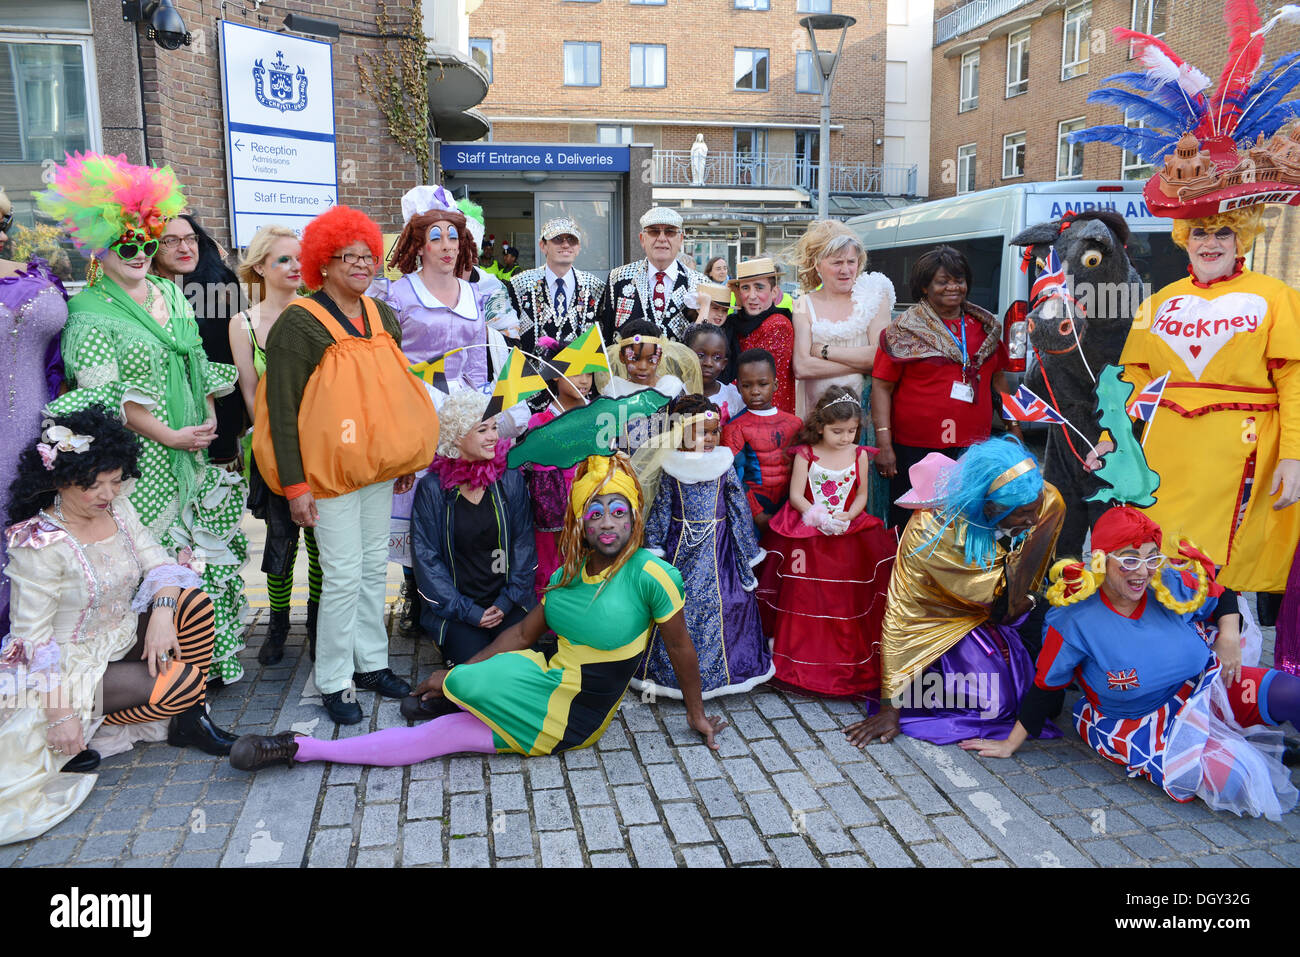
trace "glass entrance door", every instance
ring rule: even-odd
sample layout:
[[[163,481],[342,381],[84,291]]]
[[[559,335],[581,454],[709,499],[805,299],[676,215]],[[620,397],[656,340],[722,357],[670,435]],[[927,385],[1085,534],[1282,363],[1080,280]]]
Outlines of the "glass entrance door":
[[[619,263],[613,261],[613,251],[618,247],[616,231],[617,227],[613,192],[594,192],[585,190],[581,193],[569,192],[538,192],[534,194],[536,232],[539,237],[543,226],[550,218],[565,217],[572,219],[581,231],[582,246],[575,267],[587,272],[603,274]]]

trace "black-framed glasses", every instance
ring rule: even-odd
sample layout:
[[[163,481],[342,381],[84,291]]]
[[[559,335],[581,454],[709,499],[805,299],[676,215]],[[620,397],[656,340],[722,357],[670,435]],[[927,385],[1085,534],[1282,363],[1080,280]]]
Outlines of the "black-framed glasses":
[[[159,245],[159,239],[150,239],[143,242],[131,241],[120,241],[112,244],[109,248],[116,252],[121,259],[128,261],[134,259],[138,255],[143,255],[148,258],[154,257]]]
[[[374,265],[377,261],[377,257],[372,254],[355,254],[349,253],[345,254],[332,256],[331,259],[338,259],[349,265],[357,265],[359,264],[369,266]]]
[[[14,214],[11,209],[9,213],[0,218],[0,232],[8,232],[13,224],[14,218]]]

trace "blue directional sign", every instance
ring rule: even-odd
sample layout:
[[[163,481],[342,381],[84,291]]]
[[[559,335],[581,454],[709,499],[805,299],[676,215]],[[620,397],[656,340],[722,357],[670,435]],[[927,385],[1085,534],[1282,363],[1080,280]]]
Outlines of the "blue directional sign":
[[[331,44],[221,21],[221,71],[225,109],[227,166],[234,246],[245,247],[260,226],[279,223],[300,232],[309,220],[338,202]]]
[[[534,170],[580,172],[622,173],[630,171],[630,152],[628,146],[604,146],[557,144],[505,144],[481,143],[443,143],[440,147],[440,161],[443,169],[473,171],[519,171]]]

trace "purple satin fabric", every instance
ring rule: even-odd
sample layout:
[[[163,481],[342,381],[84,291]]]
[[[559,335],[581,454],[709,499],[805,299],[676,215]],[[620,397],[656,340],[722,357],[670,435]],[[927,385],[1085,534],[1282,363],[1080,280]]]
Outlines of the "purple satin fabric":
[[[1274,655],[1274,667],[1291,675],[1300,676],[1300,560],[1300,547],[1292,561],[1285,592],[1276,623]]]
[[[928,675],[973,675],[977,678],[972,688],[979,699],[964,708],[942,708],[907,707],[900,710],[900,725],[903,734],[940,745],[952,744],[971,738],[1005,738],[1016,724],[1022,694],[1034,680],[1034,664],[1014,627],[986,624],[975,629],[922,672],[920,682],[923,696]],[[1061,738],[1061,731],[1048,721],[1039,739]],[[924,703],[915,699],[918,695],[913,681],[913,704]]]

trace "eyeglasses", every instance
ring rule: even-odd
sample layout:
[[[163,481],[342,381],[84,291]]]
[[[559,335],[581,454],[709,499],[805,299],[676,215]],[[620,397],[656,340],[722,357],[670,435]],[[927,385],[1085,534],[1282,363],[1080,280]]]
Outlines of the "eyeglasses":
[[[674,238],[680,235],[681,229],[671,226],[648,226],[643,229],[650,236],[656,238],[662,235],[670,238]]]
[[[153,257],[157,251],[159,243],[158,239],[150,239],[143,242],[131,241],[119,241],[113,244],[109,248],[117,253],[120,258],[127,261],[135,259],[138,254],[149,258]]]
[[[199,245],[197,234],[192,233],[184,236],[166,236],[161,238],[159,242],[162,247],[170,251],[175,249],[182,243],[197,250]]]
[[[12,211],[0,219],[0,232],[7,232],[12,226],[14,218],[14,214]]]
[[[371,254],[350,254],[336,255],[331,257],[331,259],[338,259],[349,265],[363,265],[370,266],[376,263],[377,257]]]
[[[1234,231],[1228,227],[1221,227],[1213,233],[1209,233],[1205,228],[1196,227],[1191,229],[1188,237],[1199,241],[1203,241],[1212,236],[1216,239],[1222,241],[1228,241],[1234,237]]]
[[[1144,567],[1149,570],[1154,571],[1160,568],[1165,563],[1165,556],[1161,554],[1155,554],[1145,558],[1137,556],[1112,556],[1123,571],[1132,572]]]

